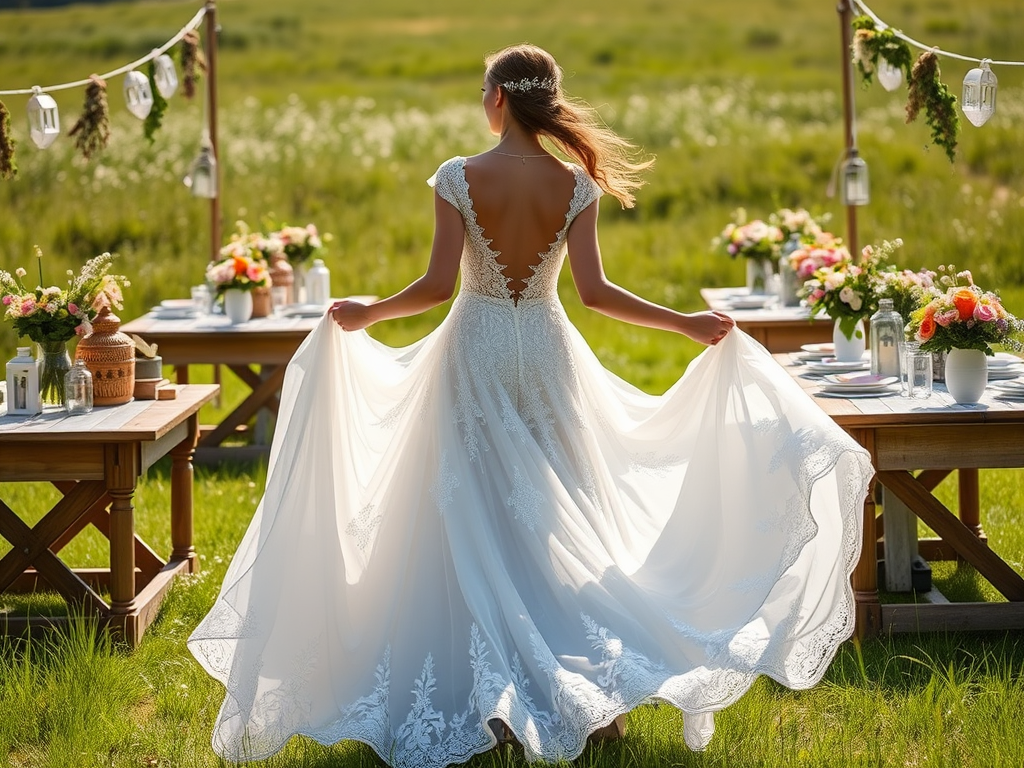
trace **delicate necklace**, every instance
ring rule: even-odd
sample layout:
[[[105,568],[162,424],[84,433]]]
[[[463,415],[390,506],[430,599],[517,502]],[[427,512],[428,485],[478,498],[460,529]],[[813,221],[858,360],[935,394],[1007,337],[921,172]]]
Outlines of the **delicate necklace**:
[[[549,153],[537,154],[521,154],[502,152],[492,148],[491,153],[506,156],[520,158],[524,166],[526,158],[534,158],[549,157]]]

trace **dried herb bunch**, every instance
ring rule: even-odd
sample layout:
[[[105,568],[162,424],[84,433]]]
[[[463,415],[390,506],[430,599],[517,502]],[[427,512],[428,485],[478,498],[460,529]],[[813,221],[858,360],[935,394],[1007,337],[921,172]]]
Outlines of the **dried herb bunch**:
[[[152,59],[148,64],[147,72],[153,100],[152,106],[143,123],[144,136],[150,144],[154,143],[154,137],[157,130],[161,127],[163,117],[168,105],[167,101],[160,92],[155,82],[156,64]]]
[[[867,16],[859,16],[853,20],[854,37],[851,45],[853,60],[857,67],[866,86],[871,83],[879,62],[879,58],[884,58],[889,64],[902,70],[909,82],[911,75],[912,53],[908,44],[897,35],[896,31],[889,28],[879,30],[873,20]]]
[[[913,66],[908,82],[908,99],[906,107],[906,123],[914,122],[921,109],[925,109],[926,121],[932,132],[932,143],[943,148],[950,162],[954,162],[960,123],[959,117],[956,107],[956,98],[940,79],[941,74],[938,57],[934,51],[927,51],[921,54]]]
[[[69,132],[69,136],[75,137],[76,146],[86,159],[90,159],[92,155],[106,147],[109,139],[109,112],[106,93],[106,82],[93,73],[90,77],[90,82],[86,87],[85,101],[82,114]]]
[[[183,71],[182,84],[182,91],[186,98],[191,99],[195,94],[199,70],[206,71],[206,61],[200,46],[200,36],[196,30],[188,30],[181,40],[181,62]]]
[[[14,160],[15,148],[15,142],[11,133],[10,114],[4,103],[0,100],[0,178],[7,180],[12,179],[17,176],[17,167]]]

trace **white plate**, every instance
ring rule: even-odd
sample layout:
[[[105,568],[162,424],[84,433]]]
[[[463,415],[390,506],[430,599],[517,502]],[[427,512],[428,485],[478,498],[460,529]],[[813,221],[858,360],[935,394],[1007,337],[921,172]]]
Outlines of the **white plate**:
[[[186,319],[196,317],[197,313],[194,307],[184,308],[177,308],[158,306],[151,310],[152,315],[158,319]]]
[[[846,386],[824,385],[820,391],[838,395],[847,394],[860,394],[883,393],[890,390],[890,385],[855,387]]]
[[[191,309],[195,310],[195,302],[190,298],[186,299],[169,299],[161,301],[160,307],[167,309]]]
[[[774,296],[750,296],[736,297],[728,300],[728,305],[730,309],[758,309],[763,308],[774,299]]]
[[[1008,353],[1002,352],[998,352],[994,356],[986,358],[989,368],[996,368],[1017,365],[1024,363],[1024,359]]]
[[[841,392],[819,391],[814,396],[847,399],[859,399],[888,397],[898,394],[898,390],[893,388],[885,388],[879,391],[865,392]]]
[[[991,383],[989,387],[995,390],[1002,391],[1024,393],[1024,379],[1010,379]]]
[[[989,368],[987,376],[989,381],[1000,380],[1014,379],[1018,377],[1024,376],[1024,366],[1011,366],[1013,367]]]
[[[823,381],[829,385],[862,387],[867,386],[873,386],[878,387],[893,384],[898,382],[899,378],[895,376],[883,376],[875,374],[853,373],[841,373],[828,375],[823,377]]]
[[[317,317],[325,314],[328,305],[310,304],[295,304],[282,307],[279,313],[285,317]]]
[[[870,365],[869,361],[849,362],[842,362],[826,359],[816,362],[809,362],[805,364],[805,368],[808,372],[817,373],[830,373],[860,371],[869,369]]]
[[[992,395],[997,399],[1018,402],[1024,402],[1024,391],[1019,392],[1007,391],[997,391]]]
[[[834,355],[835,349],[835,345],[832,343],[815,343],[811,344],[805,344],[801,346],[801,350],[808,353],[821,355],[823,357],[828,357]]]

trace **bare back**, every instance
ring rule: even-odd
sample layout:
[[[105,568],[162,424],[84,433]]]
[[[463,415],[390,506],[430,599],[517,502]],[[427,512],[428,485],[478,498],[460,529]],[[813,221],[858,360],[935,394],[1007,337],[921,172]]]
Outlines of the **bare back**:
[[[524,158],[484,153],[466,160],[465,175],[477,221],[502,267],[502,274],[510,280],[508,287],[514,298],[526,287],[526,282],[554,243],[565,224],[576,186],[575,176],[572,170],[552,156]]]

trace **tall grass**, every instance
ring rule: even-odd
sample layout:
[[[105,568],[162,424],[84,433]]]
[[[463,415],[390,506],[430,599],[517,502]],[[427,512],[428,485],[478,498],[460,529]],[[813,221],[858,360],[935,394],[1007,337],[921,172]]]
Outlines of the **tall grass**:
[[[491,146],[477,103],[483,53],[526,39],[552,49],[566,70],[569,90],[595,103],[609,122],[658,157],[635,210],[602,202],[601,242],[611,278],[648,297],[685,310],[699,308],[699,287],[741,283],[742,265],[710,250],[709,244],[737,206],[759,216],[786,204],[833,215],[832,228],[843,235],[843,211],[825,192],[842,148],[838,29],[833,3],[810,0],[771,3],[731,0],[709,3],[530,0],[497,6],[468,0],[348,2],[221,2],[220,110],[225,221],[315,223],[335,236],[328,256],[335,293],[391,293],[422,271],[431,239],[431,194],[423,182],[449,155],[474,153]],[[791,692],[765,679],[717,719],[718,733],[707,753],[691,753],[682,745],[680,715],[668,706],[645,706],[630,714],[626,739],[588,747],[577,766],[1020,766],[1024,761],[1024,642],[1009,634],[911,636],[844,645],[823,683],[811,691]],[[138,650],[115,650],[83,622],[64,635],[0,641],[0,766],[220,766],[207,741],[223,693],[188,655],[184,639],[213,602],[221,577],[263,489],[262,467],[197,468],[196,537],[203,571],[176,583]],[[89,164],[76,156],[66,138],[42,152],[29,145],[19,97],[3,99],[13,113],[22,176],[0,184],[0,268],[27,267],[33,243],[43,247],[49,282],[105,249],[119,253],[118,267],[132,278],[125,319],[199,281],[207,259],[208,209],[179,183],[198,145],[202,105],[175,98],[153,146],[141,139],[141,126],[122,111],[117,78],[110,83],[114,133],[109,148]],[[1024,117],[1024,73],[1000,67],[999,112],[981,131],[966,124],[955,165],[928,144],[925,125],[904,125],[900,99],[877,88],[857,90],[859,142],[871,169],[873,203],[860,211],[861,242],[903,236],[902,264],[911,268],[955,262],[1004,295],[1011,309],[1024,314],[1024,158],[1019,127]],[[0,12],[0,89],[65,81],[118,66],[166,40],[198,7],[194,2],[150,2]],[[882,4],[874,8],[896,27],[946,50],[1018,59],[1021,24],[1017,0],[981,0],[970,7],[916,0]],[[566,275],[560,289],[570,315],[608,367],[651,391],[661,391],[679,375],[698,347],[667,334],[619,325],[582,309]],[[1024,560],[1021,471],[983,472],[983,522],[992,547],[1018,568]],[[169,474],[161,463],[139,482],[137,530],[159,553],[168,551]],[[266,766],[378,766],[371,749],[352,743],[327,748],[297,738]],[[936,563],[935,582],[952,599],[1001,599],[970,567]],[[40,484],[4,484],[0,497],[33,524],[56,499],[56,491]],[[446,312],[443,307],[426,315],[373,328],[388,343],[403,344],[427,333]],[[108,560],[106,539],[88,530],[61,554],[75,566],[103,566]],[[63,609],[57,599],[2,596],[0,614]],[[472,760],[474,766],[522,766],[521,752],[509,747]],[[80,92],[55,93],[66,129],[82,105]],[[944,79],[955,90],[967,66],[943,58]],[[7,324],[0,328],[0,357],[9,358],[16,340]],[[955,478],[938,489],[940,499],[955,507]],[[228,378],[225,408],[241,396],[241,387]]]

